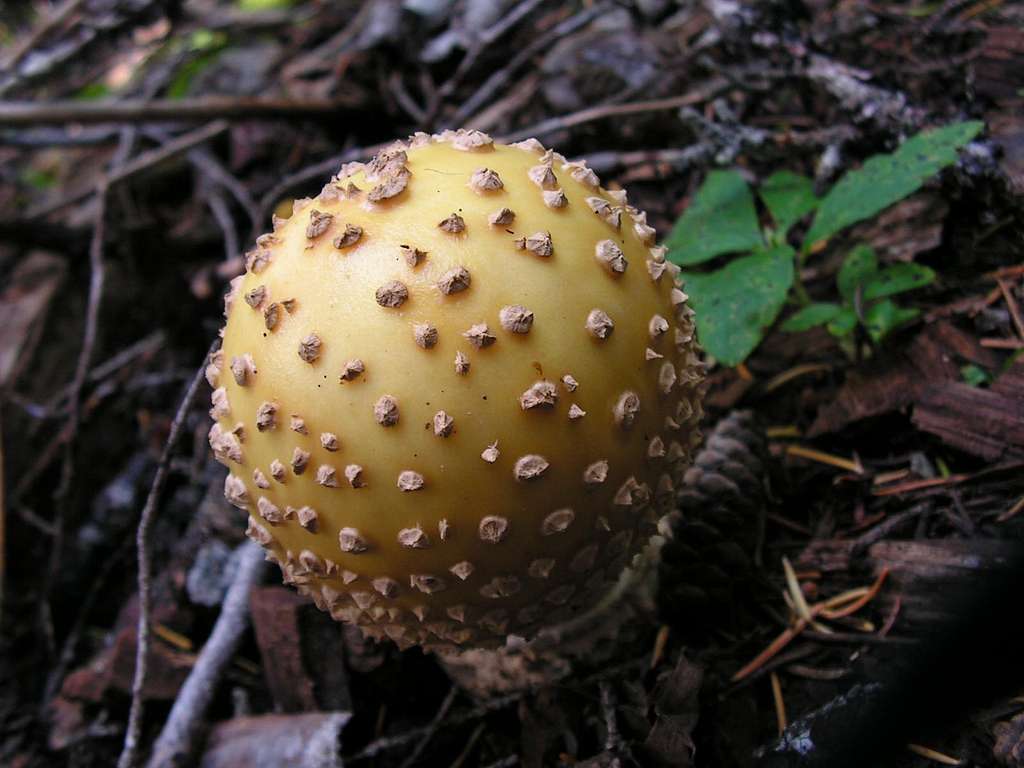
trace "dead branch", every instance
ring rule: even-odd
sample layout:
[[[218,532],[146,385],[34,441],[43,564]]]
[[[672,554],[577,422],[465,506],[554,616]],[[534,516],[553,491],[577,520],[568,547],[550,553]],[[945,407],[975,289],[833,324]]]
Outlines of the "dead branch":
[[[248,540],[238,547],[240,553],[238,571],[225,597],[220,615],[192,670],[179,693],[147,763],[147,768],[168,768],[179,765],[184,758],[195,750],[203,722],[203,718],[226,666],[234,654],[249,623],[249,595],[253,587],[260,583],[267,569],[262,548]],[[123,760],[119,762],[119,768],[127,768],[132,764]]]
[[[107,178],[108,185],[113,186],[149,169],[161,164],[174,157],[218,136],[230,127],[225,120],[218,120],[179,136],[160,147],[145,152],[111,172]],[[43,217],[86,199],[93,193],[92,189],[86,188],[49,203],[28,210],[25,217],[30,220]]]
[[[346,764],[362,761],[422,738],[427,734],[436,731],[437,726],[431,723],[423,727],[412,729],[399,735],[380,738],[365,746],[362,750],[345,758]],[[524,693],[516,693],[487,700],[470,710],[453,716],[443,721],[443,726],[450,727],[477,720],[492,712],[500,710],[517,703],[522,699]]]
[[[246,98],[213,96],[194,99],[163,100],[83,101],[55,101],[43,103],[8,101],[0,102],[0,126],[19,127],[58,123],[94,124],[106,123],[201,122],[217,119],[270,119],[283,117],[298,118],[303,116],[324,115],[354,106],[351,100],[342,98],[329,100],[317,99],[302,101],[272,98]]]
[[[416,746],[414,750],[410,753],[402,763],[400,768],[412,768],[416,763],[423,751],[435,734],[451,707],[459,690],[453,684],[434,717],[428,726],[428,729]]]
[[[15,69],[22,61],[49,32],[62,24],[83,5],[83,0],[65,0],[65,2],[24,37],[2,64],[4,69]]]
[[[569,114],[547,119],[526,127],[501,136],[499,140],[503,142],[514,142],[530,137],[539,137],[587,123],[607,118],[661,111],[671,110],[702,103],[726,91],[730,86],[726,78],[713,78],[682,95],[663,99],[591,107]]]
[[[522,0],[489,28],[481,33],[471,44],[452,76],[434,93],[427,111],[421,119],[424,124],[431,123],[445,100],[452,95],[461,84],[484,50],[513,27],[523,18],[530,14],[544,0]]]
[[[139,616],[138,623],[135,671],[132,688],[132,701],[123,750],[118,762],[119,768],[133,768],[140,736],[143,701],[142,696],[147,671],[149,638],[149,621],[151,597],[151,564],[149,546],[149,536],[159,499],[168,474],[171,457],[178,441],[183,425],[204,377],[206,363],[210,354],[219,342],[214,342],[196,371],[174,417],[139,523],[136,536],[138,567]]]
[[[103,251],[106,228],[108,182],[102,177],[96,187],[98,206],[94,217],[93,232],[89,247],[90,273],[89,289],[82,341],[69,396],[69,413],[66,425],[62,432],[63,458],[59,481],[53,495],[55,512],[49,564],[45,584],[39,606],[39,613],[48,651],[52,655],[56,649],[49,595],[56,578],[63,552],[68,495],[71,489],[74,471],[74,452],[81,416],[81,397],[96,341],[100,304],[102,300],[105,277]]]
[[[609,6],[605,4],[597,4],[570,17],[536,39],[517,53],[507,64],[487,78],[470,97],[463,102],[449,121],[444,121],[453,126],[473,125],[472,116],[495,95],[502,91],[520,68],[540,52],[545,50],[556,41],[582,27],[609,10]]]

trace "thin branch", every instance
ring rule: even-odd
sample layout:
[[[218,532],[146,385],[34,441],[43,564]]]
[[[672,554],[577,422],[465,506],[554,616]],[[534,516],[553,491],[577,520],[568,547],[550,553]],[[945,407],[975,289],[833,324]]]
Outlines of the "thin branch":
[[[512,28],[539,6],[544,0],[522,0],[492,26],[481,33],[470,43],[466,53],[449,79],[433,94],[429,104],[429,108],[421,121],[426,125],[432,122],[443,103],[459,87],[482,53],[491,44]]]
[[[513,76],[539,53],[551,46],[554,42],[584,26],[607,11],[609,7],[605,4],[597,4],[574,15],[540,36],[521,50],[503,67],[489,76],[473,94],[461,104],[449,122],[453,125],[458,126],[471,123],[470,118],[495,95],[503,91]]]
[[[83,147],[106,145],[116,142],[120,133],[116,127],[102,126],[67,130],[61,127],[45,127],[0,131],[0,146],[8,146],[26,149],[33,149]]]
[[[63,550],[68,496],[70,492],[74,471],[74,452],[81,416],[81,397],[96,342],[99,313],[105,280],[105,266],[103,256],[103,248],[106,230],[108,187],[106,178],[101,178],[96,187],[98,206],[94,216],[93,232],[89,247],[90,275],[89,288],[82,341],[69,396],[69,412],[66,425],[62,431],[63,460],[59,482],[53,495],[55,512],[53,540],[51,544],[49,565],[39,608],[41,624],[47,641],[47,649],[52,656],[56,649],[49,596],[58,572]]]
[[[96,602],[105,593],[108,580],[113,572],[122,567],[122,562],[131,550],[132,537],[126,535],[118,548],[105,559],[99,573],[92,577],[88,593],[76,606],[77,613],[75,620],[64,641],[56,663],[48,673],[43,700],[47,702],[51,701],[64,680],[68,668],[74,660],[79,641]]]
[[[412,729],[399,735],[382,737],[365,746],[362,750],[352,755],[344,757],[345,764],[353,763],[371,758],[390,750],[417,740],[436,729],[433,722],[425,726]],[[492,712],[500,710],[517,703],[522,699],[526,692],[518,692],[486,700],[476,707],[463,713],[457,714],[442,723],[447,727],[452,727],[477,720]]]
[[[198,656],[195,664],[179,693],[153,749],[146,768],[170,768],[181,765],[186,756],[193,752],[208,708],[222,674],[235,652],[249,623],[249,598],[251,590],[260,583],[266,571],[263,547],[247,540],[236,551],[240,552],[238,571],[224,599],[222,609],[212,632]],[[119,768],[126,768],[129,763],[119,763]]]
[[[434,717],[428,726],[428,729],[414,749],[401,764],[400,768],[412,768],[416,763],[423,751],[436,733],[451,707],[455,699],[459,689],[453,684]]]
[[[169,160],[180,154],[188,151],[200,144],[215,138],[228,129],[229,125],[226,120],[218,120],[179,136],[160,147],[147,151],[120,167],[111,171],[107,178],[110,187],[133,176]],[[25,217],[30,220],[43,217],[88,198],[94,192],[89,187],[68,195],[56,201],[44,204],[28,211]]]
[[[395,70],[388,79],[388,86],[391,92],[398,104],[417,125],[422,125],[426,114],[424,110],[415,100],[405,87],[401,73]]]
[[[250,221],[250,225],[254,228],[258,226],[259,209],[245,185],[220,162],[210,150],[204,147],[198,147],[187,152],[187,158],[192,165],[211,181],[225,188],[235,199],[245,211]],[[173,141],[173,136],[158,125],[143,129],[143,133],[163,144]]]
[[[204,376],[208,358],[219,342],[215,341],[197,369],[181,402],[174,418],[146,501],[140,519],[137,532],[139,612],[135,669],[132,687],[132,700],[123,750],[118,761],[118,768],[132,768],[135,764],[140,734],[143,702],[142,695],[147,673],[149,637],[149,619],[151,599],[151,564],[149,548],[149,536],[155,515],[157,504],[167,478],[171,458],[186,418],[191,408]]]
[[[225,251],[225,261],[229,261],[241,255],[238,236],[228,207],[222,195],[217,188],[205,190],[203,194],[207,204],[222,233]]]
[[[66,0],[64,4],[45,19],[29,33],[25,35],[22,42],[16,45],[15,49],[2,64],[2,68],[11,70],[15,69],[39,42],[53,29],[59,26],[82,6],[84,0]]]
[[[598,120],[607,118],[661,111],[672,110],[705,102],[731,88],[726,78],[713,78],[695,89],[679,96],[661,99],[600,106],[588,108],[564,115],[547,119],[504,135],[498,139],[503,142],[513,142],[532,137],[537,137]]]
[[[598,683],[602,708],[606,729],[605,750],[612,753],[618,752],[622,745],[622,737],[618,728],[616,712],[616,697],[610,681],[604,679]]]
[[[201,122],[217,119],[260,119],[325,115],[355,106],[344,99],[312,99],[301,101],[276,98],[203,97],[194,99],[164,100],[78,101],[74,100],[45,102],[0,101],[0,126],[17,127],[66,123],[86,124],[107,123]]]
[[[932,511],[932,504],[926,500],[915,505],[904,511],[889,516],[853,541],[851,545],[851,553],[857,555],[864,552],[873,544]]]

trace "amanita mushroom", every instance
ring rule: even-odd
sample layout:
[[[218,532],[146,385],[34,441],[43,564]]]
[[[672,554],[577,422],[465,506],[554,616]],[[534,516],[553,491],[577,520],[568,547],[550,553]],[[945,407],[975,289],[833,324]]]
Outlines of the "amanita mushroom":
[[[511,634],[527,637],[594,604],[648,539],[659,516],[673,506],[675,489],[698,441],[702,373],[691,310],[644,214],[627,204],[625,191],[602,188],[593,171],[531,141],[501,146],[479,131],[456,131],[396,143],[365,164],[347,164],[315,199],[296,201],[291,219],[275,219],[273,233],[261,236],[227,298],[223,346],[207,368],[213,395],[211,446],[228,469],[226,498],[249,515],[248,531],[296,586],[337,619],[353,622],[368,635],[440,650],[497,646]]]

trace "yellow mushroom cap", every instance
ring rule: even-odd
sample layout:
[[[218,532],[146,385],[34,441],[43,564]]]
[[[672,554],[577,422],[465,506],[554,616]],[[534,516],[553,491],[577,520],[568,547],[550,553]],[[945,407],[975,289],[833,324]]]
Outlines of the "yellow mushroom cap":
[[[457,131],[397,143],[366,164],[350,164],[313,200],[296,201],[293,214],[260,239],[227,298],[223,346],[207,368],[213,394],[211,446],[230,471],[224,487],[228,500],[249,513],[248,534],[265,546],[286,577],[336,618],[355,622],[369,635],[437,649],[498,645],[511,633],[527,637],[594,604],[649,538],[658,517],[669,509],[698,436],[702,375],[691,310],[643,214],[627,204],[625,192],[603,189],[592,171],[530,141],[501,146],[479,131]]]

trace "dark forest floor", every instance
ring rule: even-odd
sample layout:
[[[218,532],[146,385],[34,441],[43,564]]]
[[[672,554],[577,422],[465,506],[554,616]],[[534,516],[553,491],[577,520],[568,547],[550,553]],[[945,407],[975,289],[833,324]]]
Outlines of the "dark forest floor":
[[[830,242],[802,274],[813,298],[829,299],[841,256],[852,241],[871,244],[884,262],[914,261],[936,270],[937,282],[912,296],[921,317],[877,346],[862,341],[853,355],[822,329],[792,335],[774,330],[743,367],[711,369],[705,433],[738,409],[752,412],[749,450],[758,454],[765,493],[741,506],[761,522],[745,551],[753,568],[695,595],[701,609],[649,605],[610,659],[524,692],[481,703],[455,690],[433,656],[361,640],[269,577],[251,597],[253,621],[214,695],[204,766],[255,765],[232,750],[242,743],[261,745],[263,765],[335,766],[335,757],[273,758],[291,743],[336,743],[351,765],[751,765],[753,748],[774,741],[781,727],[884,673],[888,659],[950,619],[949,583],[978,589],[1011,558],[1024,527],[1024,7],[1009,2],[542,2],[274,2],[67,0],[53,4],[6,2],[0,10],[0,427],[2,434],[3,623],[0,644],[0,766],[114,766],[128,722],[137,622],[135,530],[176,411],[221,322],[221,297],[251,242],[293,198],[315,193],[340,164],[414,131],[470,126],[513,141],[532,135],[624,187],[660,233],[667,233],[712,167],[736,167],[753,181],[785,168],[827,183],[921,129],[974,118],[987,126],[956,163],[908,199]],[[142,750],[151,744],[217,619],[243,531],[220,495],[221,473],[207,446],[206,383],[185,411],[152,537],[154,611]],[[1005,672],[1006,688],[964,713],[955,687],[947,692],[955,724],[922,732],[899,765],[1024,765],[1023,663],[1019,655]],[[874,584],[856,613],[806,627],[797,618],[801,605]],[[719,485],[707,484],[701,504],[737,505]],[[736,679],[788,626],[795,636]]]

